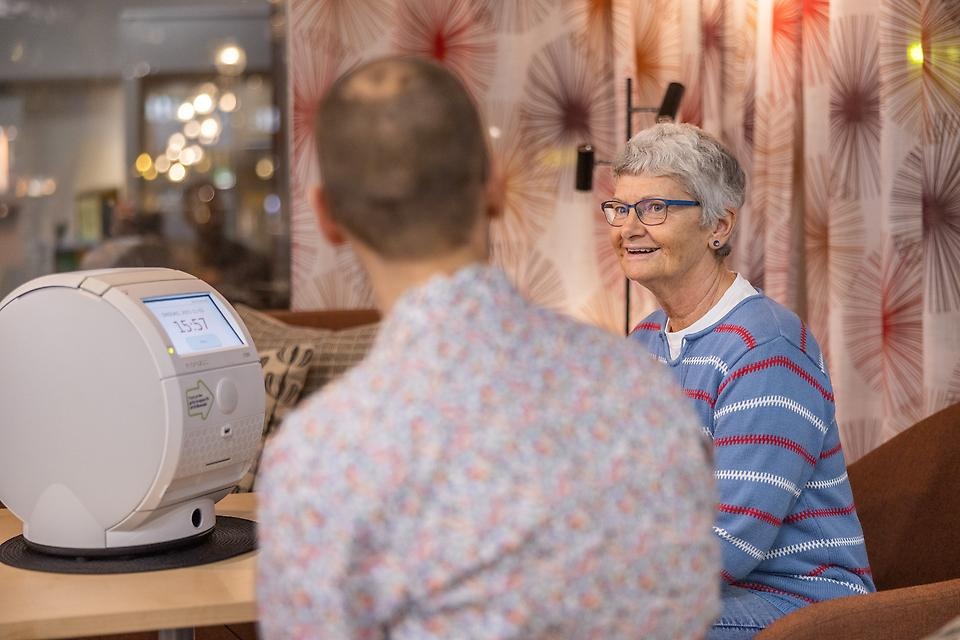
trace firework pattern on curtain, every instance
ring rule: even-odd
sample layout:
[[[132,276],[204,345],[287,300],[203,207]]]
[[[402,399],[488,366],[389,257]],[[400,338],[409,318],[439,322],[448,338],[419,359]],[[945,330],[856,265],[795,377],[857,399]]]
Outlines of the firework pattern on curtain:
[[[315,278],[317,295],[320,307],[330,309],[368,309],[374,307],[374,298],[366,276],[352,252],[345,255],[337,251],[337,267]]]
[[[848,465],[861,457],[882,443],[883,423],[879,418],[860,418],[840,423],[839,428],[843,454]]]
[[[628,42],[617,42],[618,51],[632,51],[632,56],[624,56],[624,61],[629,63],[619,72],[624,77],[630,77],[634,81],[634,106],[659,106],[668,82],[680,80],[680,51],[679,16],[677,3],[660,0],[648,0],[642,3],[634,3],[631,14],[627,18],[627,26],[621,31],[633,38]]]
[[[485,110],[485,121],[491,132],[489,140],[491,152],[492,190],[500,198],[501,215],[492,221],[491,231],[494,242],[515,246],[523,250],[536,242],[537,236],[547,227],[555,199],[555,188],[551,174],[541,163],[536,161],[529,145],[523,143],[519,116],[513,104],[492,103]]]
[[[704,80],[703,69],[691,55],[690,57],[685,58],[682,73],[685,90],[678,114],[678,121],[692,124],[699,127],[704,127],[704,97],[703,84]]]
[[[564,188],[571,183],[577,145],[589,142],[594,146],[597,158],[610,158],[615,148],[612,140],[614,105],[611,71],[603,72],[593,66],[586,57],[579,54],[570,36],[562,36],[539,50],[528,67],[525,92],[520,108],[520,115],[524,141],[534,152],[536,161],[555,168],[557,184]]]
[[[535,304],[557,310],[562,309],[566,301],[566,296],[561,276],[555,265],[538,251],[534,249],[495,243],[492,247],[492,261],[502,268],[516,288]]]
[[[389,0],[292,0],[290,10],[291,23],[297,30],[314,31],[325,31],[336,36],[340,43],[349,43],[353,46],[369,44],[385,34],[392,4]]]
[[[926,414],[932,414],[954,404],[960,402],[960,362],[958,362],[948,379],[946,384],[942,386],[934,386],[929,389],[928,388]]]
[[[736,13],[734,5],[727,4],[723,16],[724,29],[729,43],[729,62],[723,63],[725,83],[722,109],[721,138],[737,158],[749,179],[751,175],[755,115],[755,58],[754,54],[756,43],[756,0],[750,0],[740,4],[743,15]]]
[[[925,303],[928,310],[935,313],[960,310],[960,153],[960,131],[927,144],[912,151],[905,159],[894,181],[890,199],[891,210],[890,217],[891,232],[900,247],[921,242],[924,266]]]
[[[589,214],[591,215],[597,270],[605,289],[611,293],[623,296],[625,278],[616,253],[611,243],[611,227],[606,221],[601,211],[600,205],[603,201],[612,199],[615,186],[611,168],[606,166],[601,166],[595,170],[593,196]]]
[[[597,290],[580,308],[576,310],[575,316],[584,322],[599,327],[617,335],[623,335],[624,309],[624,295],[616,296],[610,294],[605,287]]]
[[[321,252],[330,247],[320,235],[314,212],[304,192],[294,196],[291,209],[291,279],[297,285],[292,288],[292,308],[298,309],[309,308],[320,308],[321,301],[313,276]]]
[[[726,29],[724,5],[721,0],[704,0],[702,5],[701,24],[701,38],[702,64],[700,70],[700,81],[698,88],[702,94],[701,103],[703,112],[701,118],[705,127],[715,133],[723,133],[723,115],[724,103],[727,96],[735,87],[735,75],[730,71],[733,64],[733,54]]]
[[[292,39],[292,55],[298,62],[291,66],[292,113],[292,152],[293,160],[291,174],[292,189],[295,198],[301,197],[302,190],[318,179],[315,153],[315,114],[318,103],[334,80],[361,61],[358,56],[349,52],[334,39],[319,29],[293,32]]]
[[[806,173],[804,232],[805,238],[807,319],[828,363],[830,359],[829,313],[832,306],[843,299],[862,259],[864,230],[862,216],[858,201],[832,195],[830,163],[826,156],[819,156],[807,162]]]
[[[956,55],[960,47],[960,25],[951,14],[955,9],[956,0],[885,0],[883,9],[880,39],[881,68],[895,120],[917,132],[937,113],[955,113],[960,102],[960,56]]]
[[[495,71],[496,59],[496,42],[490,22],[491,18],[485,8],[468,0],[400,0],[397,7],[395,48],[398,53],[430,57],[440,62],[459,76],[478,101],[484,96]]]
[[[801,57],[801,34],[803,14],[802,3],[792,0],[774,0],[772,12],[772,35],[771,96],[779,98],[789,95],[791,100],[796,100]]]
[[[788,292],[789,265],[787,264],[789,247],[782,247],[789,237],[789,230],[777,231],[777,227],[790,224],[793,186],[793,114],[791,110],[764,98],[759,98],[757,102],[755,139],[753,149],[753,180],[747,184],[749,206],[742,211],[734,261],[739,267],[739,271],[755,286],[765,288],[767,295],[784,303]],[[765,238],[766,242],[758,243],[757,238]]]
[[[852,198],[872,196],[879,193],[881,176],[880,159],[880,136],[881,132],[879,54],[876,17],[871,16],[849,16],[838,20],[834,28],[831,46],[833,58],[831,68],[830,121],[831,139],[834,145],[834,171],[837,176],[837,186],[844,195]]]
[[[899,249],[888,238],[883,244],[883,249],[872,252],[862,265],[846,297],[843,317],[846,348],[857,369],[872,388],[882,393],[887,418],[896,419],[900,413],[911,415],[921,406],[923,379],[922,270],[916,245]]]
[[[557,7],[560,0],[498,0],[488,4],[493,25],[498,32],[515,34],[524,32],[541,23],[550,12]]]
[[[829,65],[828,51],[830,31],[830,0],[804,0],[802,4],[802,45],[803,53],[802,58],[805,84],[818,85],[824,80],[824,70]]]
[[[616,39],[625,37],[625,31],[615,23],[619,20],[623,20],[625,16],[617,10],[613,0],[577,0],[565,2],[565,19],[572,29],[577,46],[583,51],[594,65],[603,68],[610,64],[614,49],[619,46],[628,47],[630,42]]]

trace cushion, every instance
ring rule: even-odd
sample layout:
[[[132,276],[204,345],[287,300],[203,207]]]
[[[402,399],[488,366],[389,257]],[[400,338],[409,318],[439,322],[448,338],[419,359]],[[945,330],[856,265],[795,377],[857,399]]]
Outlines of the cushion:
[[[263,371],[265,388],[265,411],[263,436],[251,467],[237,487],[236,492],[250,492],[253,488],[259,466],[264,444],[274,432],[284,417],[296,403],[301,396],[313,354],[313,347],[308,343],[298,343],[276,348],[258,350]]]
[[[314,351],[302,392],[302,397],[309,395],[360,362],[373,344],[379,325],[375,323],[336,331],[325,329],[290,325],[252,308],[239,304],[235,308],[250,332],[258,351],[277,348],[293,344],[310,344]]]

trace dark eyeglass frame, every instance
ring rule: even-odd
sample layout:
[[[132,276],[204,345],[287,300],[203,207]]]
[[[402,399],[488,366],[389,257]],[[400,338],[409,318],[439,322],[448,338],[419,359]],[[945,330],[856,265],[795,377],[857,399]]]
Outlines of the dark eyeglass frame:
[[[600,206],[605,218],[609,225],[616,227],[623,226],[629,216],[630,208],[634,211],[639,221],[646,226],[653,226],[661,224],[666,220],[668,210],[670,206],[701,206],[700,201],[657,198],[646,198],[631,204],[616,200],[603,201]],[[651,218],[648,207],[654,203],[660,203],[664,205],[662,217],[655,217]],[[613,209],[616,205],[626,207],[626,213],[618,217]],[[612,213],[607,213],[609,208]]]

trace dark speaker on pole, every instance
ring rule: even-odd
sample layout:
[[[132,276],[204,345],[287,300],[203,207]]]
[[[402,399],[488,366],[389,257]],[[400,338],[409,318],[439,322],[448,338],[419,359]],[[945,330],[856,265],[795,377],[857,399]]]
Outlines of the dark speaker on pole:
[[[593,173],[595,164],[595,153],[591,144],[584,144],[577,147],[576,179],[575,188],[579,191],[588,191],[592,190]]]
[[[684,85],[676,82],[671,82],[666,89],[663,100],[657,114],[656,118],[657,122],[674,121],[678,111],[685,89]]]

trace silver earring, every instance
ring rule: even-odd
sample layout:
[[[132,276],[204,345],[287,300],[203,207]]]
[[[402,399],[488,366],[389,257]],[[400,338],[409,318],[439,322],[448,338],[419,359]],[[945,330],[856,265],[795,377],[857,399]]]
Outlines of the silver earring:
[[[715,248],[719,248],[721,245],[721,244],[720,240],[715,239],[712,243]]]

